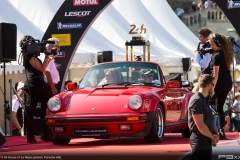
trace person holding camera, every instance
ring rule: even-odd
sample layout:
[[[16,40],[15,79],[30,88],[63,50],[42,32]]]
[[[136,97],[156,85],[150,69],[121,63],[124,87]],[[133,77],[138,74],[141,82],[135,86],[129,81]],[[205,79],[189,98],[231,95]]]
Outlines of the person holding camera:
[[[231,89],[233,84],[230,72],[230,67],[233,62],[234,58],[233,48],[231,43],[224,35],[216,33],[215,35],[214,33],[209,36],[209,42],[211,46],[211,47],[214,51],[212,55],[212,60],[210,66],[213,72],[214,80],[214,85],[213,90],[211,96],[211,100],[213,101],[217,100],[216,102],[220,125],[219,133],[220,139],[226,139],[225,132],[224,133],[225,119],[225,114],[223,109],[226,98]]]
[[[41,107],[42,129],[43,133],[41,137],[41,140],[46,141],[51,141],[50,136],[48,128],[45,123],[45,118],[48,100],[51,98],[51,94],[46,83],[45,84],[43,73],[46,69],[52,59],[54,59],[54,55],[50,53],[52,51],[48,49],[44,50],[46,55],[43,64],[39,58],[38,59],[39,54],[32,51],[33,53],[26,52],[26,45],[24,45],[35,40],[30,36],[25,36],[20,40],[20,45],[22,49],[23,59],[23,66],[25,67],[26,77],[26,81],[24,84],[24,89],[25,91],[24,96],[25,112],[24,116],[25,122],[27,141],[27,143],[36,143],[36,140],[34,136],[34,130],[37,130],[34,128],[33,119],[33,115],[37,105],[37,104],[39,100],[42,106]]]
[[[52,95],[52,96],[57,94],[58,92],[55,86],[59,81],[59,73],[56,67],[55,60],[55,59],[51,61],[50,61],[45,71],[44,72],[46,80],[45,78],[45,80],[47,83],[49,88]],[[59,42],[60,41],[56,38],[49,38],[48,41],[53,41],[56,43],[52,44],[47,43],[46,45],[46,49],[52,50],[50,49],[55,49],[55,54],[57,54],[60,49]]]
[[[206,28],[205,28],[198,31],[199,37],[200,42],[199,43],[196,52],[199,54],[196,54],[196,60],[200,66],[201,68],[201,70],[200,75],[205,74],[213,75],[212,74],[210,67],[211,57],[212,57],[211,53],[206,51],[207,48],[210,48],[210,43],[209,45],[208,39],[209,35],[213,32],[212,31]]]

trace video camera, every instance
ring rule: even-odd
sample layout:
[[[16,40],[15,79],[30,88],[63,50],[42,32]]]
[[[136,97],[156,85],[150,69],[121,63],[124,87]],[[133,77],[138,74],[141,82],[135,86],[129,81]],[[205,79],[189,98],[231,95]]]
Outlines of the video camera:
[[[198,50],[198,53],[201,55],[206,55],[204,54],[208,53],[212,54],[214,51],[211,47],[210,49],[210,44],[211,43],[207,42],[200,48],[202,49]],[[200,43],[199,41],[199,45],[200,47]],[[199,47],[198,46],[198,48],[199,48]]]
[[[47,43],[51,44],[55,44],[55,42],[53,41],[42,40],[44,41],[40,42],[40,40],[35,39],[31,36],[27,35],[25,40],[21,41],[19,45],[21,47],[22,51],[23,54],[26,55],[34,54],[35,55],[40,55],[40,53],[45,53],[47,55],[52,55],[50,54],[56,55],[57,53],[57,48],[52,48],[50,52],[46,52],[45,46]]]
[[[199,51],[200,56],[201,55],[205,55],[207,53],[213,54],[212,53],[215,51],[211,48],[201,48]]]

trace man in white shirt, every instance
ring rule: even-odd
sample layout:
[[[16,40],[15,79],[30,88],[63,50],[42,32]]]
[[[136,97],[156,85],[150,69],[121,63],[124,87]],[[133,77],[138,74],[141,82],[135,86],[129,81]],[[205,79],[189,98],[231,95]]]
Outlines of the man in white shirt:
[[[200,72],[201,76],[203,74],[207,74],[211,75],[212,73],[210,68],[210,64],[212,55],[209,53],[207,53],[203,55],[200,54],[199,51],[202,47],[203,49],[207,48],[210,48],[210,44],[208,43],[208,39],[209,35],[213,32],[212,31],[206,28],[204,28],[198,31],[199,37],[199,42],[200,40],[197,50],[194,52],[198,53],[196,55],[196,60],[200,66],[201,68],[201,74]]]
[[[44,73],[45,77],[45,80],[49,87],[52,94],[52,95],[56,95],[58,92],[55,86],[59,81],[59,73],[56,66],[55,62],[55,58],[54,60],[50,61]],[[59,42],[60,41],[56,38],[49,38],[48,41],[53,41],[56,43],[54,44],[48,44],[47,42],[46,46],[46,49],[50,50],[55,48],[57,54],[60,49]],[[42,57],[41,59],[43,59]]]
[[[204,3],[205,9],[210,8],[212,8],[213,4],[214,3],[210,0],[208,0]]]

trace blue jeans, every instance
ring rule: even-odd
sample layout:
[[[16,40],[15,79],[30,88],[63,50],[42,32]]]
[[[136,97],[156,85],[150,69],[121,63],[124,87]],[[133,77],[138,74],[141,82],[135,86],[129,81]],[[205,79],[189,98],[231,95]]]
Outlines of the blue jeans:
[[[240,132],[240,120],[235,120],[237,119],[233,118],[232,119],[234,126],[235,130],[238,130],[236,131]]]
[[[213,118],[213,122],[216,126],[219,131],[220,126],[219,125],[219,121],[218,117],[214,116]]]

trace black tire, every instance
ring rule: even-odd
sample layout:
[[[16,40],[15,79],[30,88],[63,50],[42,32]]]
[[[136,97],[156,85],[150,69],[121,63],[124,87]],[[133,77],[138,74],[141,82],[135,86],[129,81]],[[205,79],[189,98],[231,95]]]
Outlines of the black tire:
[[[52,143],[55,145],[66,145],[70,142],[71,138],[67,138],[65,139],[52,139]]]
[[[158,106],[154,114],[154,116],[152,124],[149,135],[145,137],[144,138],[147,143],[158,143],[162,142],[162,141],[164,137],[165,124],[164,119],[164,114],[163,109],[161,105],[158,105]]]
[[[181,133],[184,138],[189,138],[191,135],[191,131],[188,129],[181,129]]]

